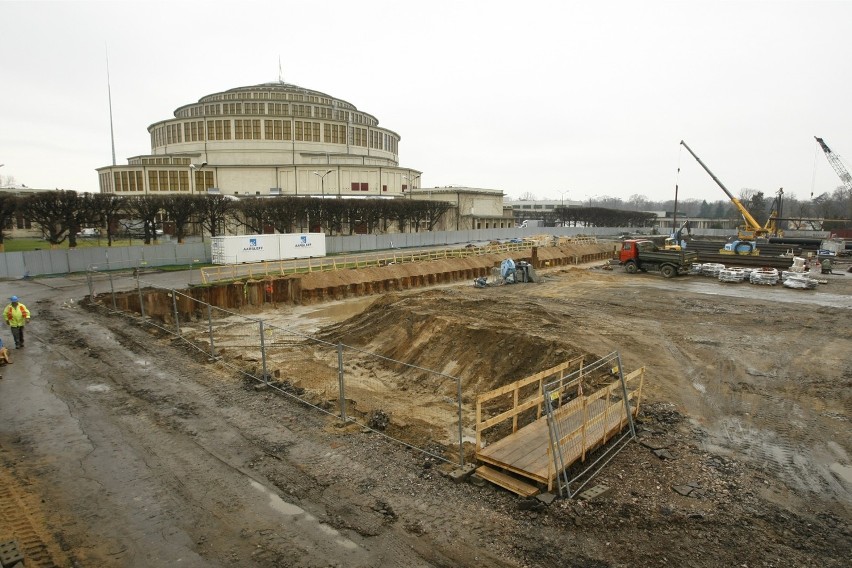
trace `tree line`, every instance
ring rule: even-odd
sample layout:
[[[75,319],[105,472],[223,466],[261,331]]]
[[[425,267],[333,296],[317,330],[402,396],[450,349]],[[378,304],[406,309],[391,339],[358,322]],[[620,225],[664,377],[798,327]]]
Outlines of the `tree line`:
[[[799,220],[813,219],[835,221],[823,224],[827,227],[836,228],[852,226],[848,220],[852,219],[852,191],[841,186],[832,191],[805,199],[799,199],[792,193],[785,193],[780,190],[774,194],[767,194],[762,191],[750,189],[741,189],[738,199],[757,221],[763,224],[774,214],[784,219]],[[528,213],[531,219],[542,216],[555,222],[566,220],[573,222],[574,216],[581,215],[580,211],[587,210],[591,216],[593,209],[602,209],[606,211],[638,212],[661,211],[674,212],[676,206],[678,218],[688,217],[725,220],[740,220],[740,213],[730,200],[724,199],[713,201],[692,198],[678,201],[670,200],[654,201],[641,194],[635,194],[626,200],[617,197],[603,196],[589,198],[588,205],[564,207],[572,213],[559,213],[563,206],[557,206],[547,214],[537,211]],[[627,216],[627,224],[619,224],[615,220],[604,222],[608,226],[642,226],[642,218],[631,219]],[[520,200],[536,200],[534,194],[528,193],[521,196]],[[781,204],[780,216],[778,206],[779,192]],[[597,224],[591,219],[591,224]],[[722,228],[721,222],[717,228]]]
[[[7,232],[19,215],[37,225],[46,241],[54,246],[68,242],[69,248],[76,248],[78,235],[83,228],[96,227],[104,230],[108,245],[112,245],[115,238],[127,233],[130,219],[134,230],[147,245],[157,239],[158,231],[164,222],[168,223],[178,243],[198,229],[212,236],[222,235],[241,227],[251,234],[261,234],[272,230],[282,233],[316,231],[338,234],[360,232],[386,232],[394,227],[401,232],[433,229],[451,206],[448,202],[407,199],[328,199],[288,196],[237,199],[223,194],[186,195],[181,194],[132,196],[98,193],[79,193],[68,189],[35,193],[21,197],[0,191],[0,248]]]

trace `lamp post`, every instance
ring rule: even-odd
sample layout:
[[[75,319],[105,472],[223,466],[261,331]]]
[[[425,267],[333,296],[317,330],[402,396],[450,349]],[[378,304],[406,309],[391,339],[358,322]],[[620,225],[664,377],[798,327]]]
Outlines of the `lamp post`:
[[[565,225],[565,219],[566,215],[564,203],[564,196],[570,191],[566,190],[561,192],[560,191],[561,202],[560,209],[560,213],[561,221],[563,228]]]
[[[409,178],[409,176],[405,175],[401,176],[406,180],[411,182],[411,184],[409,188],[409,200],[411,197],[411,191],[413,190],[416,180],[420,178],[422,174],[417,174],[419,175],[412,177],[414,178]]]
[[[195,178],[197,168],[202,168],[206,166],[208,162],[203,162],[197,166],[194,164],[190,164],[189,169],[190,167],[190,186],[191,194],[194,194],[196,192],[197,184]]]
[[[319,171],[314,171],[313,174],[321,178],[321,190],[322,196],[324,199],[324,179],[330,172],[331,174],[333,170],[327,170],[326,172],[322,174],[321,175]]]

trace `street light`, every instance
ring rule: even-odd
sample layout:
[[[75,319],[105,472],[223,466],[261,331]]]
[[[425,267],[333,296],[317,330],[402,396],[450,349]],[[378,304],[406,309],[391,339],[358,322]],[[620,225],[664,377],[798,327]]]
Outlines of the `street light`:
[[[406,175],[401,176],[406,180],[411,182],[411,186],[409,188],[409,198],[411,198],[411,190],[413,190],[416,180],[420,178],[422,174],[420,174],[412,178],[410,178]]]
[[[560,212],[561,221],[563,228],[565,225],[565,219],[566,215],[564,203],[564,196],[570,191],[567,190],[560,192],[561,201]]]
[[[330,172],[331,174],[333,170],[327,170],[325,173],[321,174],[317,171],[312,172],[319,177],[320,177],[321,181],[321,190],[323,198],[324,198],[324,179]]]
[[[202,168],[206,166],[208,162],[203,162],[197,167],[194,163],[189,165],[190,170],[191,194],[194,194],[196,190],[195,175],[197,168]]]

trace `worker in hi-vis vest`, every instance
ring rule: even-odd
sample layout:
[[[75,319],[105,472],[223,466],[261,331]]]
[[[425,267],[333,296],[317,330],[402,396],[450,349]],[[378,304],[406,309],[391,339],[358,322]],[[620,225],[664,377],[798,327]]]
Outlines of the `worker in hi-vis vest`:
[[[4,310],[4,318],[7,324],[10,326],[15,343],[16,348],[20,348],[24,346],[24,327],[30,319],[30,313],[24,304],[20,303],[17,296],[12,296],[9,303]]]

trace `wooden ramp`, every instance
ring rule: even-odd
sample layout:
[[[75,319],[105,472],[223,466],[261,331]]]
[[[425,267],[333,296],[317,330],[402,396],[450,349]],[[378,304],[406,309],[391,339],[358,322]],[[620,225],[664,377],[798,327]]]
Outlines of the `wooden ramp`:
[[[528,496],[539,492],[538,487],[545,486],[552,491],[557,474],[578,461],[584,461],[591,450],[603,445],[628,425],[621,381],[615,380],[588,396],[582,395],[582,372],[575,379],[567,381],[560,392],[578,391],[572,399],[564,403],[558,402],[552,417],[561,455],[558,460],[553,457],[553,443],[546,416],[542,416],[541,407],[543,401],[542,384],[547,384],[541,373],[478,397],[477,405],[477,439],[476,460],[487,465],[476,471],[480,476],[519,495]],[[635,417],[638,410],[644,373],[642,368],[625,376],[631,410]],[[513,408],[482,421],[482,403],[512,394]],[[513,419],[513,428],[511,433],[481,448],[481,435],[483,431],[509,419]],[[524,387],[538,382],[538,393],[522,401],[519,393]],[[528,425],[518,428],[518,416],[536,409],[536,416]],[[579,361],[575,360],[556,372],[561,372]],[[543,372],[552,373],[553,369]]]

